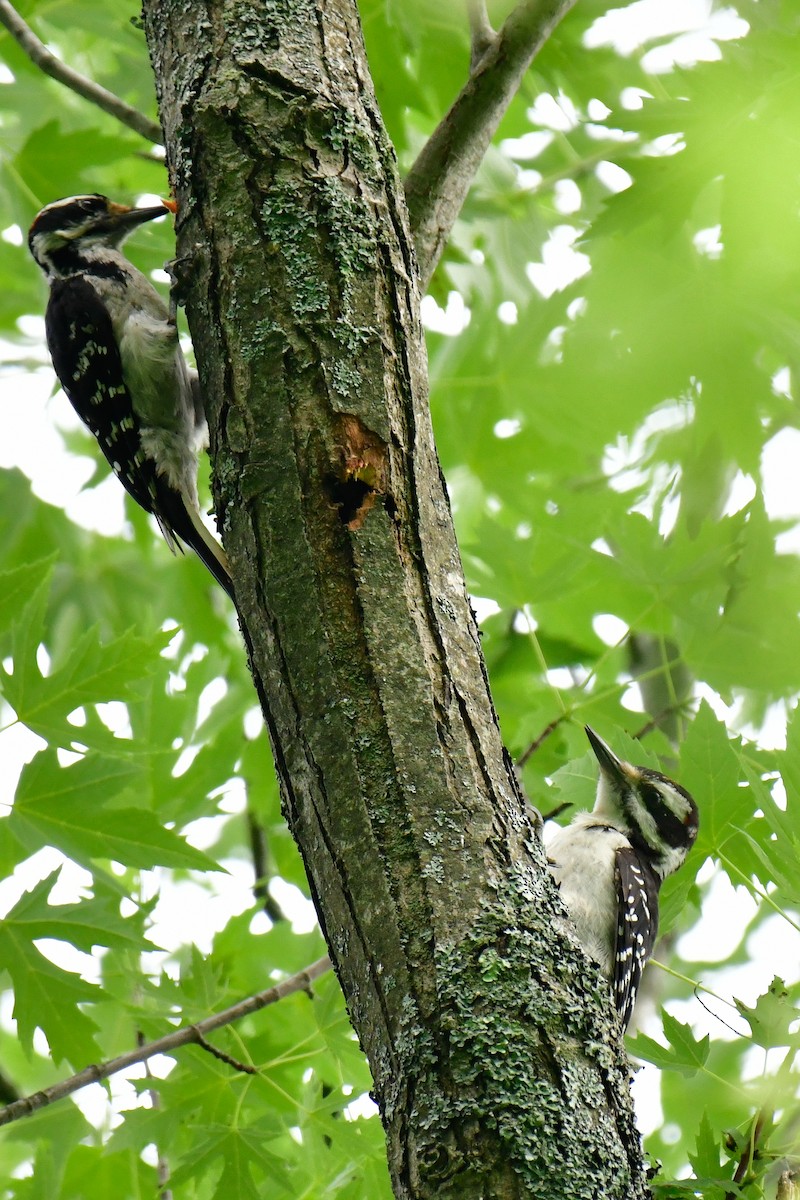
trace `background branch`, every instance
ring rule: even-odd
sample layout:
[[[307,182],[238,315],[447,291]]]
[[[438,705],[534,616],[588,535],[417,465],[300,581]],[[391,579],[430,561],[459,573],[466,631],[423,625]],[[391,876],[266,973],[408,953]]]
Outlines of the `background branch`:
[[[159,1200],[172,1200],[172,1193],[169,1188],[170,1172],[169,1162],[163,1152],[161,1144],[156,1146],[158,1156],[157,1165],[157,1174],[159,1186]],[[160,1096],[156,1085],[148,1088],[151,1107],[154,1111],[160,1109]],[[137,1045],[140,1049],[146,1045],[143,1035],[140,1030],[137,1034]],[[145,1074],[148,1079],[153,1079],[148,1063],[145,1063]]]
[[[100,85],[86,78],[62,62],[51,53],[7,0],[0,0],[0,23],[8,31],[30,60],[46,74],[152,142],[160,144],[162,140],[160,125],[146,116]]]
[[[421,287],[426,288],[486,150],[529,65],[556,25],[574,5],[575,0],[525,0],[510,15],[483,55],[452,107],[426,143],[407,176],[405,189],[419,266]],[[474,34],[473,13],[476,7],[470,4],[470,18]]]
[[[301,990],[308,990],[312,982],[331,968],[330,958],[326,955],[291,977],[200,1022],[179,1028],[172,1033],[99,1065],[91,1065],[75,1075],[48,1088],[17,1100],[0,1111],[0,1126],[8,1124],[66,1097],[88,1085],[99,1082],[137,1063],[144,1062],[158,1053],[169,1053],[186,1044],[198,1044],[207,1049],[206,1035]],[[237,1069],[250,1069],[235,1063]]]
[[[471,49],[470,70],[473,71],[484,54],[493,43],[496,35],[489,21],[485,0],[467,0],[467,9],[471,35]]]
[[[253,891],[256,899],[262,906],[264,911],[273,923],[286,919],[281,908],[271,895],[268,888],[269,874],[269,851],[266,832],[257,816],[248,808],[246,815],[246,820],[255,879]]]

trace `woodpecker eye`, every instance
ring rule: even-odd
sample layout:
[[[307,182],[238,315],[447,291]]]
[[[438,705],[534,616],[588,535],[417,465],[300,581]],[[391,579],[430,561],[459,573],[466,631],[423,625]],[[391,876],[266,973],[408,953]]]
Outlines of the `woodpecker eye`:
[[[652,809],[664,805],[664,799],[658,788],[651,784],[644,782],[641,786],[641,793],[644,800],[648,807]]]
[[[77,216],[97,216],[106,214],[108,209],[108,202],[107,198],[98,194],[75,198],[71,204],[72,212]]]

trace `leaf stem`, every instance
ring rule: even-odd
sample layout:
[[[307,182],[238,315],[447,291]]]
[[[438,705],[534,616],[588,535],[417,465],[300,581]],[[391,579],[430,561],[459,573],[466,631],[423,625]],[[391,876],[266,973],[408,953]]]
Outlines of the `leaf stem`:
[[[729,872],[734,872],[742,882],[780,915],[796,930],[800,933],[800,924],[791,917],[771,896],[725,855],[721,851],[717,853],[719,861],[725,865]]]

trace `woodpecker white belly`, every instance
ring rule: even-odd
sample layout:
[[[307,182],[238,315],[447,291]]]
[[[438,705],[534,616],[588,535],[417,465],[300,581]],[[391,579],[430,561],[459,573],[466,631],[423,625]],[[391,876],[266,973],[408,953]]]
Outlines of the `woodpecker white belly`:
[[[153,515],[173,551],[189,544],[230,596],[233,592],[224,552],[204,526],[199,514],[196,482],[199,451],[207,444],[207,430],[196,374],[189,370],[179,346],[176,326],[152,283],[123,256],[118,246],[135,227],[167,213],[164,206],[136,210],[112,203],[102,195],[73,196],[46,206],[36,217],[29,232],[29,249],[50,283],[50,297],[46,314],[46,333],[55,371],[76,412],[93,433],[116,475],[140,506]]]
[[[574,923],[580,930],[582,944],[591,957],[607,971],[615,952],[617,907],[616,852],[630,845],[626,837],[616,829],[603,822],[599,823],[591,814],[580,814],[572,824],[554,837],[548,847],[552,873],[559,884],[561,895]],[[592,890],[587,889],[587,881],[592,878]]]
[[[586,732],[601,768],[594,811],[577,815],[568,826],[557,833],[547,847],[550,868],[585,951],[596,961],[610,982],[623,1029],[629,1024],[644,966],[652,953],[658,929],[658,892],[663,880],[681,866],[698,835],[698,808],[687,791],[657,771],[621,761],[595,732],[586,726]]]

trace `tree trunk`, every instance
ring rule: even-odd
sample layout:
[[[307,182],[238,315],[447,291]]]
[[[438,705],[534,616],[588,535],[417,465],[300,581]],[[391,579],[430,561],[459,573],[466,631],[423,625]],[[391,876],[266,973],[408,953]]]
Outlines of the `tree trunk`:
[[[431,431],[416,266],[395,162],[375,103],[353,0],[298,0],[255,6],[245,0],[144,0],[171,177],[179,204],[179,253],[189,321],[209,410],[218,519],[232,566],[241,625],[274,751],[286,818],[302,852],[317,909],[353,1023],[372,1069],[397,1197],[641,1197],[647,1193],[629,1098],[628,1069],[606,987],[572,939],[501,743]]]

